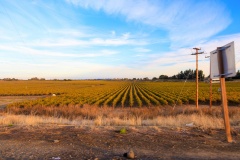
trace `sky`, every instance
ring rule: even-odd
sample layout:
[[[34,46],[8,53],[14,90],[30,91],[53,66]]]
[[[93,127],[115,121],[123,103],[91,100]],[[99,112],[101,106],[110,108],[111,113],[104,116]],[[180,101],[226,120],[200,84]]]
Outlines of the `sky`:
[[[199,55],[199,69],[203,70],[205,75],[209,75],[209,70],[210,62],[209,58],[205,58],[209,53],[217,48],[234,41],[235,51],[236,70],[240,69],[240,34],[240,0],[234,0],[136,0],[34,0],[0,0],[0,79],[5,78],[9,78],[28,79],[34,77],[50,79],[83,79],[128,78],[142,78],[146,77],[151,78],[166,75],[171,76],[187,69],[195,69],[196,65],[195,56],[190,55],[195,52],[192,48],[196,47],[200,47],[205,54]]]

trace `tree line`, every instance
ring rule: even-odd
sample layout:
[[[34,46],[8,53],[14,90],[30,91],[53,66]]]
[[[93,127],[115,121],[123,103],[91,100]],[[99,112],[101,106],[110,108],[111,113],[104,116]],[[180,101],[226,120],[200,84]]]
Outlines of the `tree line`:
[[[158,79],[162,80],[173,79],[177,79],[175,80],[180,79],[178,80],[185,79],[196,79],[196,70],[195,70],[187,69],[189,70],[181,71],[177,74],[173,75],[174,76],[161,75],[157,78],[158,77],[153,77],[152,81],[153,80],[158,80]],[[204,80],[205,76],[202,70],[198,70],[198,77],[200,80]]]
[[[192,80],[196,79],[196,70],[188,69],[184,71],[181,71],[177,74],[173,75],[174,76],[161,75],[157,78],[158,77],[153,77],[152,81],[153,80],[162,80],[173,79],[178,80],[187,79]],[[203,80],[205,79],[205,75],[202,70],[198,70],[198,76],[199,80]],[[227,79],[227,80],[232,79],[240,79],[240,70],[238,70],[236,74],[236,76],[228,78]],[[210,76],[211,75],[207,76],[209,78]]]

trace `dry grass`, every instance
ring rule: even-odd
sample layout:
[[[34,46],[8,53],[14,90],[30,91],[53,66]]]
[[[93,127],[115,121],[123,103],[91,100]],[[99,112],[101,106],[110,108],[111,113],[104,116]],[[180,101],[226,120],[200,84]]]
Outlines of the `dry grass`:
[[[98,118],[99,116],[105,118],[112,118],[119,117],[120,119],[124,119],[132,117],[141,117],[141,119],[153,119],[159,116],[163,116],[164,117],[168,116],[189,115],[195,114],[200,115],[208,115],[214,117],[218,117],[218,118],[222,117],[222,108],[219,106],[214,107],[210,110],[208,106],[203,106],[198,109],[192,106],[179,106],[174,109],[170,106],[163,106],[155,107],[147,108],[149,107],[135,108],[123,108],[101,107],[88,105],[78,106],[80,105],[56,106],[50,106],[48,107],[40,105],[37,105],[33,107],[21,107],[17,106],[13,107],[8,107],[5,111],[6,113],[20,115],[34,115],[38,116],[57,117],[61,117],[72,120],[80,117],[83,119],[88,119],[92,120]],[[232,117],[240,114],[240,107],[229,107],[229,113],[230,117]]]
[[[0,125],[30,125],[34,125],[48,123],[60,123],[62,124],[71,122],[66,119],[58,118],[54,118],[48,117],[48,118],[36,116],[26,115],[18,115],[4,114],[0,116]]]
[[[98,118],[94,120],[94,124],[98,126],[107,126],[111,125],[124,126],[152,126],[171,127],[169,128],[176,127],[184,127],[185,125],[193,122],[194,126],[204,128],[223,128],[223,119],[221,118],[217,118],[209,117],[211,116],[192,114],[194,115],[185,115],[171,116],[167,117],[159,116],[153,119],[146,119],[144,120],[139,117],[137,118],[121,119],[117,117],[115,118],[108,118],[98,117]]]
[[[223,124],[222,111],[221,107],[213,107],[211,110],[207,107],[202,107],[199,109],[195,109],[195,107],[178,107],[173,110],[172,107],[136,108],[117,108],[115,109],[107,107],[102,107],[102,108],[94,106],[84,105],[83,107],[77,106],[55,107],[36,107],[29,110],[18,108],[12,108],[7,110],[6,113],[2,113],[0,116],[0,125],[34,125],[54,123],[55,124],[64,124],[80,126],[146,126],[173,127],[183,127],[187,124],[193,122],[194,126],[198,127],[207,128],[224,128]],[[229,107],[229,113],[232,126],[240,126],[240,108],[236,107]]]

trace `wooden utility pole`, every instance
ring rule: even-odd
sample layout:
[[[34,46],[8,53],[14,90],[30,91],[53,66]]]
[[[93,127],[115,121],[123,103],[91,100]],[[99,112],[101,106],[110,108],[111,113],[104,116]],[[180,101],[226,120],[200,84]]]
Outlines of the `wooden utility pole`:
[[[210,76],[210,90],[209,95],[210,93],[209,97],[210,99],[208,100],[210,100],[209,104],[210,102],[209,107],[210,108],[212,108],[212,80]]]
[[[223,59],[222,51],[221,47],[219,47],[217,48],[218,56],[218,63],[220,79],[221,91],[222,103],[224,118],[225,129],[226,133],[226,137],[228,142],[232,142],[232,139],[230,125],[229,114],[228,110],[227,97],[226,93],[225,78],[224,68]]]
[[[190,54],[192,55],[196,55],[196,107],[198,110],[198,54],[202,54],[204,52],[199,52],[197,51],[202,49],[198,48],[193,48],[195,51],[196,49],[196,53]]]

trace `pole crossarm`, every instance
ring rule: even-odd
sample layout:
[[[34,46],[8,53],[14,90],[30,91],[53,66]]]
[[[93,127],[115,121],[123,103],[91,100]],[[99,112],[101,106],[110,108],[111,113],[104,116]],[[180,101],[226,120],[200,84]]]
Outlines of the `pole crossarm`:
[[[199,52],[197,53],[192,53],[191,55],[204,54],[204,52]]]

